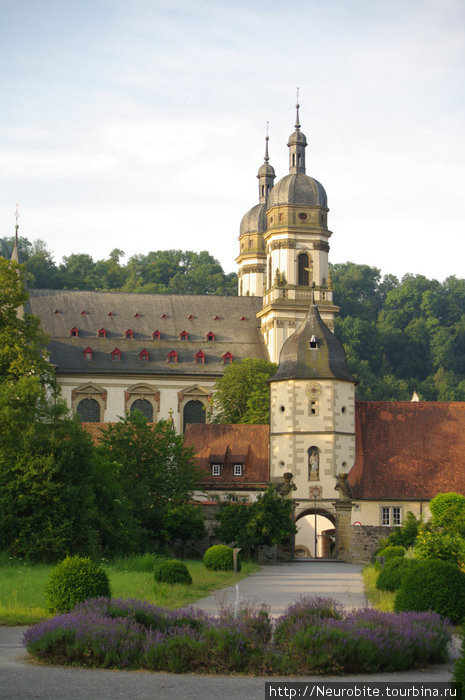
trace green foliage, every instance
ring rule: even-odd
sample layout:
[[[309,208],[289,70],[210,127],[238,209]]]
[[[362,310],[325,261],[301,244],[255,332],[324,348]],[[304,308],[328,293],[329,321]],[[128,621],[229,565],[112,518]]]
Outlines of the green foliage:
[[[452,679],[454,683],[460,683],[461,685],[460,689],[462,690],[465,686],[465,633],[462,629],[461,636],[461,646],[460,655],[457,659],[454,666],[453,675]]]
[[[449,562],[461,568],[465,568],[465,542],[462,536],[457,533],[434,529],[429,531],[420,531],[415,543],[415,556],[419,559],[427,560],[432,559],[440,560]]]
[[[455,565],[444,561],[430,559],[428,560],[414,560],[409,568],[405,573],[397,593],[394,606],[396,611],[425,611],[432,610],[447,618],[454,624],[460,624],[465,618],[465,573],[459,570]]]
[[[421,521],[416,518],[413,513],[407,512],[405,519],[401,527],[397,527],[386,539],[382,540],[376,554],[379,554],[381,550],[389,546],[400,545],[406,549],[413,546],[419,531]]]
[[[25,287],[23,269],[15,263],[0,257],[0,382],[6,381],[13,382],[24,376],[35,376],[43,383],[52,384],[53,370],[46,358],[46,352],[47,338],[40,328],[40,320],[28,314],[19,312],[24,306],[29,298]]]
[[[378,556],[381,556],[385,558],[386,562],[396,557],[403,557],[406,551],[404,547],[400,545],[389,545],[378,552]]]
[[[189,540],[197,541],[201,540],[206,536],[205,519],[201,507],[189,503],[169,504],[165,508],[163,523],[166,542],[173,546],[177,540],[181,540],[184,549],[185,543]]]
[[[223,542],[228,542],[243,549],[250,549],[254,551],[260,544],[269,546],[286,542],[297,530],[292,520],[293,504],[291,500],[283,498],[277,491],[274,485],[270,485],[264,493],[258,495],[256,501],[251,504],[223,503],[219,515],[219,526],[216,532]]]
[[[453,492],[437,494],[429,503],[429,507],[432,514],[432,525],[438,527],[445,528],[449,531],[457,532],[463,536],[465,535],[465,496]]]
[[[111,594],[109,580],[106,572],[95,564],[88,558],[73,556],[65,559],[52,570],[46,588],[46,598],[49,611],[61,613],[70,611],[79,603],[91,598],[104,597],[109,598]]]
[[[143,551],[155,549],[159,541],[178,533],[187,534],[188,524],[184,519],[176,524],[176,518],[169,514],[173,508],[178,507],[191,497],[193,491],[201,475],[196,463],[192,449],[184,447],[182,436],[177,434],[170,422],[162,421],[154,425],[148,423],[140,413],[134,411],[118,423],[110,425],[103,434],[101,444],[98,450],[101,457],[113,465],[115,477],[121,488],[123,504],[128,516],[133,551]],[[201,531],[198,517],[192,523],[192,533]],[[165,514],[167,518],[168,531],[165,527]]]
[[[176,560],[163,560],[156,563],[154,569],[154,578],[157,583],[181,584],[192,585],[192,578],[186,566],[183,562]]]
[[[224,545],[214,545],[207,549],[203,557],[203,563],[208,569],[215,570],[233,570],[233,550],[231,547]],[[239,560],[238,559],[237,566],[238,572],[241,569]]]
[[[411,566],[415,559],[404,558],[406,557],[402,555],[390,558],[383,566],[376,581],[376,585],[377,589],[387,591],[396,591],[400,586],[404,576]]]
[[[262,359],[244,359],[227,367],[223,375],[216,382],[212,400],[213,422],[232,424],[242,423],[263,424],[269,423],[269,389],[268,380],[277,372],[277,365]]]

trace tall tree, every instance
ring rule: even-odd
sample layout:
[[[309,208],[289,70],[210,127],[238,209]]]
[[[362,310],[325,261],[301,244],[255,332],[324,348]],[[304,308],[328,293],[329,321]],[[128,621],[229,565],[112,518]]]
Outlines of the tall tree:
[[[277,365],[262,359],[244,359],[231,365],[225,369],[224,375],[216,381],[212,402],[212,421],[218,423],[240,423],[267,424],[269,420],[269,387],[268,380],[277,370]]]

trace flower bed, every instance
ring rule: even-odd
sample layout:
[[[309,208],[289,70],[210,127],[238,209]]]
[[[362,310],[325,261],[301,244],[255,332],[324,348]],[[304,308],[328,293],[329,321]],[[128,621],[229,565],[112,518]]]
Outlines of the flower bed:
[[[38,659],[53,663],[71,663],[94,667],[117,668],[143,668],[157,671],[261,674],[304,675],[323,673],[345,673],[395,671],[445,661],[451,634],[450,623],[434,613],[385,613],[370,609],[346,612],[333,600],[305,597],[290,606],[279,619],[272,621],[266,608],[241,610],[236,614],[231,610],[224,610],[216,619],[192,608],[170,611],[135,600],[111,600],[100,598],[88,601],[78,606],[70,613],[58,616],[28,629],[23,637],[29,652]]]

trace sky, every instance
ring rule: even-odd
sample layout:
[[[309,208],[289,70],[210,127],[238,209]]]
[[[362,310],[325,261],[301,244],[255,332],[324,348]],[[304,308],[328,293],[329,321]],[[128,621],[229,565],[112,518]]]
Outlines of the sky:
[[[321,182],[328,193],[331,263],[355,262],[380,268],[384,274],[419,274],[441,280],[449,276],[465,277],[465,2],[457,0],[182,0],[0,0],[0,237],[14,234],[16,202],[20,212],[20,236],[43,240],[57,262],[71,253],[88,253],[97,261],[119,247],[127,257],[159,249],[208,250],[228,272],[235,271],[240,219],[258,200],[257,168],[263,163],[266,128],[269,121],[270,159],[278,179],[288,174],[288,136],[294,131],[296,92],[298,86],[302,129],[309,143],[306,153],[307,173]]]

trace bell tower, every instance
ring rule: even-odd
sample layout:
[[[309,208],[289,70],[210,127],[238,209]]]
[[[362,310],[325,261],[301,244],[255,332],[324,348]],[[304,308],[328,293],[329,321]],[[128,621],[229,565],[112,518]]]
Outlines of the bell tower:
[[[304,319],[313,293],[321,316],[330,329],[334,329],[334,314],[339,310],[333,303],[333,295],[328,263],[329,240],[327,195],[321,183],[306,174],[306,157],[307,139],[301,130],[299,110],[300,106],[297,101],[295,129],[288,140],[289,156],[289,174],[277,182],[270,192],[266,207],[266,216],[263,238],[266,249],[266,272],[263,297],[263,308],[258,315],[261,321],[261,328],[271,361],[278,362],[279,354],[284,342]]]

